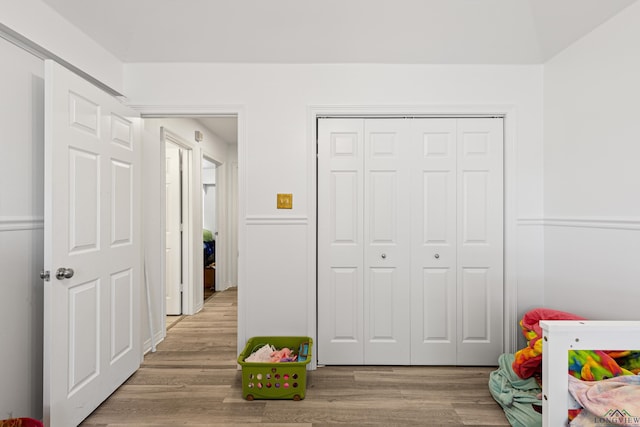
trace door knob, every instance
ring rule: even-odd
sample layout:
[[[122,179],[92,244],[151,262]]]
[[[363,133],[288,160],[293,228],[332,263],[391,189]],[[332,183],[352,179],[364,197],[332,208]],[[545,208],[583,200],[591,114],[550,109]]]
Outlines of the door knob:
[[[381,253],[381,258],[384,259],[386,259],[386,255],[384,252],[382,255]]]
[[[440,255],[439,254],[435,254],[434,257],[434,258],[439,259]]]
[[[70,268],[58,268],[56,271],[56,278],[59,280],[67,279],[72,278],[74,274],[74,270]]]

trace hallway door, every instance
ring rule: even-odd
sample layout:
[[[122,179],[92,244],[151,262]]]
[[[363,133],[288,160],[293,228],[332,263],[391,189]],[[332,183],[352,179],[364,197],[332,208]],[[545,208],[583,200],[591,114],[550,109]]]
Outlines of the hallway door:
[[[182,259],[182,185],[182,153],[180,147],[166,140],[165,150],[166,162],[166,206],[166,217],[165,248],[166,254],[165,277],[166,283],[165,292],[166,315],[182,315],[182,296],[183,282]]]
[[[140,212],[140,147],[138,114],[120,103],[116,99],[54,62],[47,59],[45,66],[45,268],[50,272],[44,283],[44,368],[43,377],[44,423],[50,427],[76,426],[96,408],[139,367],[141,358],[140,339],[140,295],[142,276],[142,258]]]

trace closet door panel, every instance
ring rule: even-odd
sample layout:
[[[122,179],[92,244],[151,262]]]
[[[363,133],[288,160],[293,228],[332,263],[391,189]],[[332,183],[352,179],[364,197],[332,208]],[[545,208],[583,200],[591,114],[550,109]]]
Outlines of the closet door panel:
[[[490,208],[487,204],[489,201],[489,171],[465,171],[462,175],[462,225],[462,241],[470,251],[475,247],[482,247],[488,244],[488,234],[489,230],[488,217]],[[485,252],[481,250],[477,252]]]
[[[318,172],[319,176],[318,183],[318,338],[317,346],[318,364],[364,364],[363,325],[363,250],[363,121],[359,119],[320,119],[318,123]]]
[[[487,268],[465,268],[462,270],[461,287],[461,298],[463,318],[462,317],[461,342],[479,342],[486,343],[490,342],[490,321],[489,300],[490,296],[489,289],[489,276]]]
[[[410,318],[408,309],[410,301],[409,270],[409,232],[410,187],[408,167],[410,152],[407,142],[408,124],[406,120],[394,119],[369,119],[365,121],[364,205],[365,261],[366,277],[364,285],[365,305],[365,364],[393,364],[406,365],[410,363]]]
[[[458,319],[458,337],[457,364],[462,365],[474,365],[493,364],[503,350],[503,149],[503,120],[499,118],[470,118],[458,120],[457,132],[458,148],[458,200],[459,212],[457,221],[459,233],[458,242]]]
[[[452,270],[448,268],[425,268],[422,283],[423,294],[421,303],[423,307],[422,325],[414,325],[423,330],[422,342],[434,344],[450,344],[455,342],[451,334],[456,330],[451,323],[452,315],[449,313],[452,302],[452,297],[455,298],[455,293],[451,292],[451,278]]]
[[[411,123],[411,182],[412,186],[411,209],[411,363],[417,365],[440,364],[450,364],[456,357],[456,143],[456,119],[413,119]]]

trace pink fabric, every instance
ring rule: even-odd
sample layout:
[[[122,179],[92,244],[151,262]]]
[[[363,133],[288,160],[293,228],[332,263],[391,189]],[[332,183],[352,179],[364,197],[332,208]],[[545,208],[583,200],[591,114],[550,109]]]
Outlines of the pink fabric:
[[[575,426],[608,425],[640,426],[640,376],[636,375],[622,376],[596,381],[583,381],[569,375],[569,391],[576,400],[586,411],[582,411],[570,425]]]

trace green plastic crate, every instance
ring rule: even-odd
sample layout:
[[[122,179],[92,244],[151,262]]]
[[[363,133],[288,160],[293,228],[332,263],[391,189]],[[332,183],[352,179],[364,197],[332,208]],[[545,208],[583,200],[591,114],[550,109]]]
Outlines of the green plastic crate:
[[[312,339],[307,337],[277,336],[251,337],[237,359],[242,368],[242,393],[245,400],[264,399],[288,399],[299,400],[304,399],[306,388],[306,365],[311,361],[312,347]],[[273,345],[276,349],[289,348],[300,358],[300,349],[302,345],[306,350],[306,357],[302,354],[304,360],[293,362],[266,363],[260,362],[245,362],[246,358],[265,344]]]

